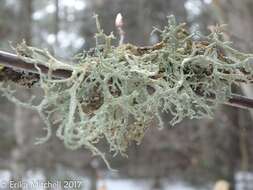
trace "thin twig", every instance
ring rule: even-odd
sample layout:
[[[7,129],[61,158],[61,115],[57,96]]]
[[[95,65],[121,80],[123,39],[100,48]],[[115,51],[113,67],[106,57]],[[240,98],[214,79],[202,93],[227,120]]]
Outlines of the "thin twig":
[[[2,51],[0,51],[0,65],[10,68],[14,70],[25,71],[33,73],[38,73],[38,69],[36,67],[34,63],[32,63],[28,62],[21,58],[16,55]],[[224,103],[224,104],[240,108],[244,108],[249,109],[249,108],[253,109],[253,99],[248,98],[240,95],[234,94],[232,94],[232,95],[228,101]],[[67,78],[71,77],[72,73],[72,71],[71,70],[61,69],[57,69],[52,72],[52,76],[56,78]],[[44,65],[38,63],[37,65],[40,69],[42,73],[43,74],[47,75],[49,71],[49,68]],[[210,99],[214,99],[211,96]]]

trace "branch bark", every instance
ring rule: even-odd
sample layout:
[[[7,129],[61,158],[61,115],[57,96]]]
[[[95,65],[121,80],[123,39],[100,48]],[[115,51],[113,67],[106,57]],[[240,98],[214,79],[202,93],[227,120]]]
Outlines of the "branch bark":
[[[26,71],[32,73],[38,73],[38,72],[34,64],[27,62],[16,55],[2,51],[0,51],[0,65],[10,68],[14,70],[22,71]],[[248,98],[237,94],[232,94],[232,95],[228,101],[224,103],[224,104],[235,107],[249,109],[253,109],[253,99]],[[71,77],[72,73],[72,70],[58,69],[52,72],[52,76],[56,77],[57,78],[67,78]],[[49,68],[39,63],[37,65],[41,70],[42,73],[46,75],[48,74]],[[215,98],[210,96],[210,100],[211,99]]]
[[[27,62],[16,55],[2,51],[0,51],[0,65],[2,65],[6,67],[11,68],[15,70],[22,71],[26,71],[32,73],[38,73],[38,71],[34,64]],[[57,78],[67,78],[71,76],[72,72],[69,70],[61,69],[57,69],[52,72],[52,75]],[[37,65],[41,70],[42,73],[46,75],[49,71],[49,68],[44,65],[37,63]]]

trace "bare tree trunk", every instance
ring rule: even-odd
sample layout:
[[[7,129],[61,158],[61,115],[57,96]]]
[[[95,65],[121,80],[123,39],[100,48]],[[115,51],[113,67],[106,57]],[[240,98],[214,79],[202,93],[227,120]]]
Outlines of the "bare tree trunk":
[[[90,179],[91,184],[90,189],[91,190],[97,190],[97,176],[96,169],[95,168],[91,168]]]
[[[152,190],[162,190],[163,189],[162,184],[161,177],[159,176],[155,176],[152,188]]]
[[[23,163],[24,155],[24,147],[25,147],[24,143],[25,135],[23,132],[23,131],[27,126],[25,120],[29,118],[28,114],[29,115],[28,111],[24,111],[20,106],[17,106],[15,110],[15,121],[14,126],[16,141],[17,145],[15,149],[13,150],[12,155],[12,162],[11,166],[12,172],[12,180],[16,183],[17,183],[21,182],[23,177],[25,173],[25,164]],[[18,188],[13,188],[16,189],[22,189],[22,187],[16,187]]]
[[[26,169],[26,167],[24,162],[26,153],[25,153],[27,149],[25,145],[25,141],[27,137],[25,131],[29,130],[27,128],[29,124],[27,121],[32,118],[31,117],[32,112],[28,110],[26,110],[19,106],[16,106],[15,115],[15,120],[14,127],[17,146],[16,147],[13,151],[12,154],[12,162],[11,166],[12,172],[12,180],[16,182],[22,182],[22,177],[23,179]],[[31,45],[32,41],[32,14],[33,10],[32,5],[32,0],[23,0],[20,4],[20,22],[19,39],[23,39],[27,42],[26,43]],[[30,96],[29,95],[28,91],[27,93],[23,93],[22,96],[26,97]],[[16,188],[11,188],[14,189],[23,189],[20,186]]]
[[[90,163],[87,168],[84,169],[88,171],[88,176],[90,184],[90,188],[88,189],[93,190],[97,190],[97,185],[98,177],[97,168],[92,165],[94,164]]]
[[[32,0],[22,0],[24,1],[20,2],[20,17],[19,35],[20,40],[23,39],[25,40],[28,45],[31,45],[32,43],[32,19],[33,7]]]
[[[59,0],[55,0],[55,5],[56,9],[55,14],[55,24],[54,31],[56,42],[55,40],[55,45],[58,45],[58,39],[59,25],[60,23],[59,10],[60,12],[59,7]]]

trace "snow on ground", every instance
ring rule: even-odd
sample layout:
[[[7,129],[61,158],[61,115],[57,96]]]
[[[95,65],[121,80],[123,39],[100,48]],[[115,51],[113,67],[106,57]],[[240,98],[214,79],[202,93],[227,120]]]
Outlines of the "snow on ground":
[[[153,182],[152,180],[143,180],[121,179],[111,179],[107,178],[105,179],[100,179],[97,184],[98,188],[98,189],[111,190],[147,190],[151,189]],[[42,185],[46,183],[42,170],[38,170],[36,171],[28,171],[22,182],[21,182],[17,185],[21,185],[25,190],[33,190],[36,184],[36,190],[44,190],[42,186]],[[197,190],[196,188],[191,187],[180,181],[174,182],[170,182],[166,180],[163,180],[163,184],[164,190]],[[0,172],[0,190],[5,189],[6,189],[11,186],[10,185],[9,181],[11,176],[9,171],[3,170],[1,171]],[[87,177],[83,177],[83,179],[81,183],[82,185],[82,190],[89,190],[90,185]],[[56,186],[52,189],[58,190],[61,190],[61,188],[55,181],[53,182]],[[198,189],[201,190],[207,190],[202,188],[203,189]],[[61,184],[60,180],[58,184]],[[71,190],[71,187],[67,189]],[[78,181],[80,178],[79,176],[79,179],[77,178]],[[72,180],[74,180],[73,177]]]
[[[102,186],[106,187],[106,190],[144,190],[151,189],[152,185],[152,181],[148,180],[141,180],[115,179],[108,179],[104,180],[100,180],[98,184],[98,188],[99,186],[102,190]],[[181,182],[175,182],[177,183],[171,182],[163,183],[164,187],[163,189],[166,190],[197,190],[196,188],[190,187],[185,184]],[[202,189],[200,190],[205,190],[203,189]]]

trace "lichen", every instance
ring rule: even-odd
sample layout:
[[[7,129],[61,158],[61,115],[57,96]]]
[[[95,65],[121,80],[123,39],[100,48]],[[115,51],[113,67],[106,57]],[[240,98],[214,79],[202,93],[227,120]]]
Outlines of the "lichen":
[[[196,40],[198,34],[190,34],[186,29],[185,24],[177,24],[173,16],[168,17],[168,25],[163,30],[155,29],[161,36],[161,42],[150,47],[137,47],[131,44],[125,44],[115,47],[111,45],[114,38],[112,34],[106,35],[101,28],[96,15],[96,20],[98,31],[95,36],[96,46],[92,50],[76,55],[77,63],[64,63],[56,59],[46,51],[22,44],[17,50],[19,56],[33,63],[40,63],[49,67],[51,71],[61,68],[73,71],[71,77],[66,79],[58,79],[53,77],[50,72],[46,75],[42,74],[39,68],[40,80],[38,84],[44,91],[44,96],[40,103],[35,105],[33,99],[25,103],[18,100],[15,96],[15,91],[6,85],[2,84],[2,92],[9,99],[14,102],[38,111],[46,126],[47,134],[45,138],[39,140],[38,143],[43,143],[48,140],[51,135],[51,129],[53,125],[58,125],[57,135],[69,149],[76,149],[83,146],[91,150],[94,154],[99,155],[103,158],[109,167],[104,155],[96,146],[101,139],[106,139],[112,152],[124,155],[129,144],[134,141],[140,143],[148,127],[152,126],[156,122],[158,126],[163,127],[163,122],[159,112],[169,112],[174,116],[169,124],[174,125],[186,118],[195,118],[212,117],[213,111],[217,105],[226,101],[231,95],[231,86],[240,82],[252,82],[253,71],[251,62],[253,58],[253,54],[245,54],[231,48],[230,43],[224,40],[221,27],[217,27],[211,34]]]

